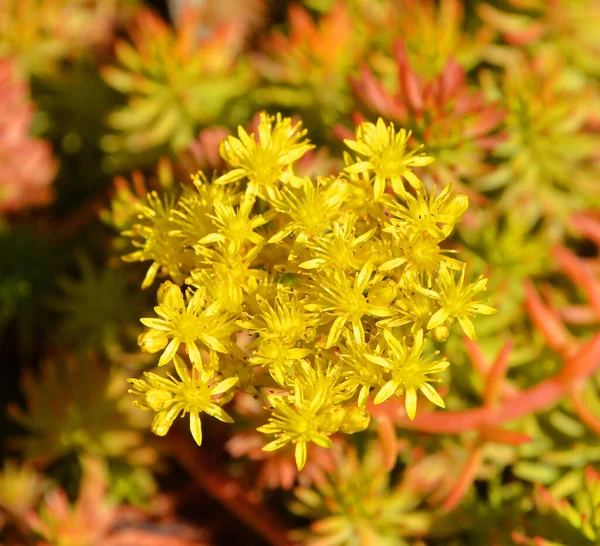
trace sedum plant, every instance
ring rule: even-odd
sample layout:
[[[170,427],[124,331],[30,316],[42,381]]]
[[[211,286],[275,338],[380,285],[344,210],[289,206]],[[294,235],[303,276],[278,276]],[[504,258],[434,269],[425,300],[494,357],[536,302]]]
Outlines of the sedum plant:
[[[441,535],[450,534],[454,526],[445,513],[424,509],[423,503],[426,493],[425,488],[417,486],[409,471],[405,472],[403,479],[396,484],[386,468],[383,453],[377,442],[370,442],[360,457],[356,449],[336,450],[336,468],[315,483],[313,487],[299,487],[294,490],[295,498],[290,506],[291,512],[313,520],[309,528],[294,532],[296,536],[304,544],[316,546],[322,544],[356,546],[371,544],[386,546],[404,546],[412,544],[412,540],[425,534]]]
[[[597,131],[591,122],[597,90],[573,82],[566,71],[551,56],[545,55],[530,59],[521,56],[518,61],[510,63],[504,75],[502,92],[489,80],[489,93],[503,98],[507,111],[505,122],[507,138],[494,149],[493,154],[499,163],[495,170],[473,184],[480,191],[504,190],[496,203],[501,211],[510,211],[519,201],[524,215],[536,220],[541,216],[554,223],[566,224],[567,218],[576,211],[600,204],[600,191],[596,179],[598,175],[598,142]]]
[[[109,152],[124,156],[138,156],[160,150],[170,152],[180,151],[192,142],[197,128],[217,122],[230,123],[243,119],[245,108],[239,99],[243,97],[254,78],[246,61],[237,54],[235,26],[220,26],[213,34],[197,39],[198,13],[190,6],[180,12],[180,24],[174,31],[156,14],[149,10],[141,9],[136,15],[130,33],[131,41],[121,40],[116,45],[116,63],[103,68],[102,75],[109,85],[126,96],[127,103],[113,112],[107,119],[113,133],[104,137],[103,146]],[[237,99],[235,108],[230,102]]]
[[[43,492],[45,484],[44,477],[35,469],[30,465],[19,465],[15,460],[7,460],[0,471],[0,530],[7,526],[12,518],[25,516],[36,504],[39,500]]]
[[[72,453],[89,454],[98,457],[122,457],[138,464],[152,461],[154,456],[152,448],[143,445],[142,431],[148,423],[126,403],[123,397],[125,382],[122,371],[106,369],[94,355],[86,355],[86,359],[79,360],[72,356],[65,356],[44,362],[38,377],[29,372],[22,378],[22,389],[26,398],[25,409],[13,404],[9,408],[11,417],[26,433],[12,439],[13,447],[19,449],[26,459],[47,463],[52,463]]]
[[[29,98],[29,87],[22,75],[15,59],[4,58],[0,55],[0,153],[2,160],[0,167],[0,219],[4,214],[17,212],[30,207],[46,205],[52,201],[53,195],[51,186],[57,169],[50,144],[29,134],[35,112],[35,108]]]
[[[262,114],[256,133],[249,134],[242,128],[221,143],[221,155],[232,169],[210,182],[197,176],[192,187],[184,187],[179,197],[151,195],[131,233],[139,249],[126,259],[153,262],[143,285],[148,286],[158,274],[172,277],[159,285],[156,316],[141,319],[147,329],[138,340],[143,351],[160,354],[158,367],[167,366],[177,374],[146,372],[144,378],[130,380],[140,408],[154,413],[152,432],[164,436],[178,416],[189,415],[191,433],[198,444],[202,443],[201,413],[229,422],[233,420],[223,408],[239,391],[259,396],[268,410],[268,422],[257,428],[270,440],[262,449],[272,452],[292,443],[298,468],[304,467],[310,442],[327,449],[335,432],[354,433],[369,427],[371,407],[400,397],[410,420],[415,416],[419,396],[442,409],[445,405],[435,386],[449,363],[435,346],[446,341],[455,323],[474,340],[473,316],[495,312],[482,301],[487,281],[484,277],[470,281],[464,265],[444,243],[468,207],[468,199],[447,186],[441,191],[427,191],[412,169],[428,165],[433,160],[420,150],[407,150],[408,132],[382,122],[360,124],[353,139],[346,140],[345,168],[334,176],[299,177],[293,165],[313,147],[301,127],[288,118]]]
[[[13,56],[19,59],[20,66],[26,73],[45,74],[60,71],[62,62],[78,60],[107,49],[114,37],[116,29],[128,16],[130,11],[136,4],[138,0],[1,0],[0,5],[0,57]]]
[[[506,45],[495,45],[493,49],[511,48],[538,51],[542,49],[551,51],[559,58],[567,59],[570,65],[587,76],[598,78],[600,74],[600,63],[598,57],[600,46],[596,25],[600,12],[600,6],[593,0],[510,0],[502,3],[482,3],[478,9],[478,13],[489,26],[500,34]]]
[[[468,85],[466,69],[452,58],[431,78],[424,78],[413,68],[405,43],[399,39],[394,46],[395,65],[397,76],[395,93],[391,93],[382,80],[376,78],[371,70],[365,66],[362,70],[361,78],[353,81],[354,94],[363,106],[366,113],[375,113],[410,129],[414,133],[409,146],[416,147],[423,145],[436,160],[428,172],[437,182],[461,184],[460,189],[469,190],[463,181],[476,179],[490,172],[488,154],[505,138],[497,130],[506,114],[498,102],[486,100],[482,91],[476,92]]]
[[[590,465],[583,470],[573,470],[560,479],[549,488],[541,486],[536,487],[534,498],[535,512],[531,522],[526,522],[524,526],[527,532],[538,530],[542,536],[552,532],[553,537],[557,537],[559,541],[545,539],[538,535],[530,538],[520,531],[515,531],[511,534],[515,544],[525,546],[563,546],[567,544],[577,544],[586,545],[596,544],[600,538],[600,475]]]
[[[272,33],[262,41],[262,51],[257,57],[257,67],[267,82],[258,99],[281,108],[292,108],[301,112],[307,123],[313,122],[315,127],[330,126],[348,113],[352,105],[348,92],[348,76],[354,68],[363,54],[366,36],[353,25],[351,10],[342,3],[338,3],[315,23],[308,12],[298,5],[290,5],[289,10],[289,36],[279,30]]]

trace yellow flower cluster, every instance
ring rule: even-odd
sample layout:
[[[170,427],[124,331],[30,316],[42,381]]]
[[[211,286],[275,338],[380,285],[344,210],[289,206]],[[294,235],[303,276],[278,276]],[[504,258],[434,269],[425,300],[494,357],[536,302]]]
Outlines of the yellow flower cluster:
[[[140,338],[141,350],[161,353],[159,366],[172,364],[180,380],[148,372],[146,380],[130,380],[142,399],[138,406],[156,412],[153,431],[164,435],[177,415],[189,412],[193,437],[201,443],[200,412],[228,421],[229,417],[221,408],[239,390],[263,397],[271,416],[260,431],[275,438],[263,448],[270,451],[294,443],[298,468],[304,465],[309,441],[328,448],[335,432],[354,433],[369,426],[368,399],[377,405],[395,397],[404,397],[407,414],[414,418],[419,392],[436,406],[445,407],[433,385],[448,363],[432,345],[446,340],[455,321],[471,339],[475,334],[471,319],[476,313],[488,314],[495,311],[475,298],[487,287],[485,278],[468,284],[464,267],[443,244],[469,205],[464,195],[453,195],[449,186],[440,191],[426,189],[412,168],[426,166],[432,159],[422,153],[406,152],[410,134],[383,123],[363,123],[347,146],[359,156],[345,155],[346,167],[339,175],[304,179],[294,174],[294,163],[312,148],[300,126],[285,118],[262,115],[256,136],[240,129],[238,138],[230,137],[221,145],[222,156],[234,169],[211,183],[196,176],[193,189],[185,188],[177,203],[151,195],[138,223],[131,232],[139,249],[127,259],[153,261],[145,286],[160,272],[172,276],[158,289],[157,317],[141,319],[148,329]],[[192,367],[183,361],[183,347]]]

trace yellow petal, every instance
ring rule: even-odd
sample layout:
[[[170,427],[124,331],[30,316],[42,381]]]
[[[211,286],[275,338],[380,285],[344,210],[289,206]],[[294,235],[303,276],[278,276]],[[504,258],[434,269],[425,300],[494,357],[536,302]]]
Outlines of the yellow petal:
[[[303,468],[306,462],[307,456],[307,449],[306,442],[301,441],[296,444],[295,451],[295,458],[297,467],[299,471]]]
[[[178,338],[173,338],[168,344],[160,358],[158,365],[162,366],[166,364],[171,361],[179,348],[180,342]]]
[[[202,443],[202,433],[201,422],[198,412],[190,412],[190,430],[193,437],[199,447]]]
[[[406,411],[409,418],[413,420],[416,414],[417,404],[417,397],[415,389],[406,389],[405,404]]]

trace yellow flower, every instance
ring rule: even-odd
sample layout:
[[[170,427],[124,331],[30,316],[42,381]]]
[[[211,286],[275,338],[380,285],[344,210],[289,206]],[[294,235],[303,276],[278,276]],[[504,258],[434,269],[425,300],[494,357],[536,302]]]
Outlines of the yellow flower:
[[[279,182],[286,184],[295,184],[296,178],[292,171],[292,165],[308,151],[315,147],[303,138],[307,132],[301,129],[301,122],[293,126],[290,118],[282,118],[280,114],[274,117],[261,112],[257,138],[254,134],[250,135],[240,126],[238,130],[239,139],[231,136],[221,143],[220,152],[222,157],[233,169],[216,180],[216,184],[230,184],[246,178],[248,182],[246,194],[253,200],[257,195],[264,199],[270,197],[277,188]]]
[[[205,176],[200,172],[192,176],[194,187],[184,186],[182,194],[178,201],[175,209],[171,211],[171,220],[172,228],[169,235],[177,238],[178,246],[192,247],[205,237],[215,231],[215,227],[211,221],[210,217],[216,202],[223,204],[230,204],[236,196],[229,192],[227,188],[208,183]]]
[[[273,304],[258,294],[255,296],[259,310],[250,320],[241,320],[236,323],[253,334],[258,334],[258,339],[250,346],[255,348],[249,363],[268,367],[271,375],[282,387],[285,382],[285,375],[290,369],[294,362],[307,357],[313,351],[303,346],[303,342],[311,342],[315,335],[315,327],[319,322],[319,317],[306,311],[304,302],[281,285],[277,285],[277,293]]]
[[[422,183],[410,169],[414,167],[420,167],[428,165],[435,160],[431,157],[419,152],[419,149],[407,152],[407,145],[411,132],[401,128],[397,133],[392,123],[388,127],[380,117],[376,125],[368,122],[361,123],[356,131],[356,140],[344,139],[345,144],[351,149],[366,159],[346,166],[345,171],[349,173],[371,172],[375,174],[374,185],[374,197],[377,202],[383,195],[389,180],[395,193],[400,196],[405,194],[402,178],[406,179],[410,185],[416,189],[421,188]]]
[[[374,359],[368,357],[373,356],[382,356],[383,352],[383,347],[378,344],[373,347],[373,342],[368,344],[364,343],[357,343],[350,332],[346,331],[344,334],[344,341],[339,343],[340,357],[343,363],[342,373],[343,379],[341,386],[349,392],[354,393],[358,392],[358,396],[357,400],[358,406],[362,408],[366,407],[371,389],[383,382],[384,369],[373,362]]]
[[[415,336],[412,347],[407,346],[406,338],[400,341],[388,330],[384,330],[383,334],[387,349],[385,357],[369,355],[364,355],[367,359],[381,366],[389,372],[389,378],[379,391],[374,400],[375,405],[385,401],[393,395],[399,395],[405,392],[405,405],[407,414],[411,420],[415,418],[417,403],[417,391],[421,391],[430,401],[440,407],[445,408],[444,402],[437,392],[428,382],[433,380],[427,376],[431,374],[438,373],[448,367],[449,363],[444,360],[434,360],[434,357],[423,357],[424,339],[423,330],[419,330]]]
[[[172,232],[176,227],[171,218],[171,213],[176,203],[171,197],[166,196],[163,201],[156,192],[150,192],[147,198],[148,203],[143,207],[138,217],[139,221],[129,230],[122,233],[122,235],[131,237],[133,245],[139,249],[121,258],[126,262],[145,261],[152,261],[142,284],[142,288],[147,288],[153,283],[160,269],[166,270],[173,279],[184,280],[180,265],[188,262],[187,255],[191,253],[183,249],[179,240],[173,236]]]
[[[435,238],[443,239],[449,236],[455,224],[460,222],[462,216],[469,206],[468,197],[462,194],[452,194],[452,185],[448,184],[436,197],[434,187],[428,196],[423,186],[413,195],[407,192],[403,196],[403,202],[395,201],[389,203],[387,207],[390,212],[392,224],[409,224],[423,231]]]
[[[440,307],[433,315],[427,324],[428,331],[444,324],[448,326],[452,324],[454,320],[458,321],[463,331],[470,339],[474,340],[476,336],[474,327],[469,317],[477,313],[487,315],[495,313],[496,309],[473,299],[480,292],[485,290],[487,285],[487,279],[479,278],[476,282],[464,286],[465,268],[463,267],[458,283],[452,270],[442,263],[436,282],[436,291],[428,290],[424,291],[439,303]]]
[[[410,331],[411,335],[415,335],[417,331],[425,328],[427,323],[434,311],[436,301],[419,290],[419,286],[409,275],[403,274],[401,282],[397,284],[397,296],[393,302],[391,308],[394,314],[389,318],[384,319],[377,322],[377,326],[382,329],[395,328],[406,325],[410,325]]]
[[[251,320],[239,321],[238,324],[252,332],[258,333],[262,339],[278,339],[291,346],[295,345],[298,341],[310,339],[315,336],[313,327],[318,323],[318,318],[313,314],[307,312],[305,308],[305,301],[301,301],[296,294],[281,285],[277,285],[277,292],[273,305],[259,294],[255,295],[259,311]]]
[[[258,281],[268,276],[264,269],[259,269],[260,263],[256,263],[263,246],[252,246],[237,253],[233,254],[223,247],[223,242],[214,248],[200,244],[195,246],[198,266],[211,270],[215,278],[226,286],[231,286],[234,291],[241,289],[246,292],[251,292],[250,287]],[[200,280],[201,276],[198,269],[191,272],[191,280],[187,280],[188,284],[202,288],[204,286]]]
[[[143,410],[156,412],[152,425],[152,431],[159,436],[165,436],[175,419],[183,412],[184,417],[189,412],[190,420],[190,430],[194,439],[199,446],[202,442],[202,431],[199,413],[206,413],[224,422],[233,422],[232,418],[220,407],[214,397],[222,394],[231,389],[238,381],[238,377],[226,379],[212,385],[214,371],[194,369],[190,371],[181,358],[176,355],[173,359],[175,369],[180,381],[168,373],[168,379],[149,372],[145,372],[146,380],[140,379],[128,379],[138,392],[132,390],[128,392],[142,395],[145,401],[134,403]]]
[[[343,218],[332,225],[331,230],[318,237],[308,239],[305,244],[314,257],[299,264],[300,268],[309,270],[311,269],[356,270],[360,269],[370,248],[364,249],[363,245],[370,240],[377,230],[377,225],[357,237],[354,221],[348,218]]]
[[[302,361],[296,371],[296,378],[294,382],[293,395],[271,394],[268,399],[274,410],[268,423],[256,429],[262,433],[275,435],[277,438],[262,448],[266,451],[274,451],[290,443],[295,444],[295,455],[297,467],[300,471],[306,462],[308,441],[329,449],[332,445],[329,436],[338,430],[344,421],[345,413],[344,409],[337,405],[345,396],[341,393],[336,393],[336,387],[339,377],[339,367],[328,366],[325,370],[322,363],[318,362],[315,369],[306,361]]]
[[[191,297],[188,290],[188,301],[186,307],[180,287],[168,281],[161,285],[158,294],[158,305],[153,309],[162,318],[142,318],[141,322],[152,330],[140,336],[139,343],[142,348],[150,353],[165,349],[159,361],[159,366],[166,364],[174,357],[181,343],[185,344],[191,361],[197,367],[201,366],[201,356],[196,342],[200,341],[210,350],[226,353],[228,349],[222,344],[236,330],[234,322],[228,322],[226,316],[222,311],[220,302],[215,302],[210,303],[204,287],[195,291]],[[170,339],[167,345],[162,344]]]
[[[339,338],[346,324],[351,323],[354,336],[357,343],[364,342],[365,334],[362,317],[366,315],[382,318],[391,316],[393,312],[386,306],[371,305],[363,293],[379,279],[372,277],[375,267],[368,261],[357,274],[354,279],[346,273],[335,271],[331,273],[327,272],[323,275],[316,278],[312,290],[317,301],[306,305],[306,310],[324,312],[335,318],[330,328],[326,343],[327,348],[333,346]]]
[[[255,229],[269,222],[274,217],[274,212],[269,212],[264,215],[257,215],[251,216],[254,201],[244,195],[239,207],[235,208],[232,204],[226,204],[219,201],[214,201],[214,214],[209,215],[218,231],[210,234],[199,240],[197,244],[207,244],[218,242],[226,249],[227,253],[234,255],[240,252],[245,242],[249,241],[255,245],[263,245],[265,241],[264,237],[255,231]]]
[[[308,177],[301,180],[297,189],[293,191],[285,188],[280,192],[276,192],[272,197],[271,201],[276,211],[291,217],[291,222],[286,223],[278,232],[269,239],[269,243],[278,243],[291,234],[295,234],[297,242],[306,242],[310,237],[318,236],[330,228],[332,221],[339,216],[341,208],[345,200],[347,191],[346,182],[338,178],[320,178],[316,184]]]
[[[474,299],[486,287],[483,279],[465,287],[463,264],[445,242],[469,205],[466,196],[453,194],[451,186],[429,191],[410,169],[431,163],[431,157],[407,149],[410,133],[382,122],[362,124],[348,145],[361,160],[346,154],[346,172],[313,178],[295,176],[292,164],[313,146],[305,139],[305,132],[289,119],[262,115],[256,136],[242,130],[222,143],[221,152],[233,169],[210,185],[196,176],[196,189],[184,189],[180,200],[148,214],[147,239],[169,237],[165,249],[189,252],[190,263],[181,262],[179,254],[160,255],[157,244],[152,247],[160,266],[183,275],[182,281],[165,282],[158,291],[157,317],[141,319],[148,329],[138,340],[143,351],[161,354],[159,366],[174,360],[180,380],[149,375],[147,380],[131,380],[144,399],[143,408],[157,412],[152,430],[164,435],[178,414],[192,412],[192,432],[199,443],[199,411],[214,412],[233,396],[233,391],[213,402],[211,395],[224,393],[235,383],[221,382],[211,392],[214,376],[237,378],[236,388],[269,400],[269,422],[258,430],[276,436],[265,448],[268,452],[293,443],[298,468],[305,465],[308,441],[329,448],[331,435],[340,432],[351,434],[366,429],[371,418],[367,409],[371,395],[377,405],[392,397],[403,397],[408,416],[414,418],[419,391],[440,408],[445,405],[432,384],[449,363],[425,348],[429,340],[445,341],[455,320],[469,336],[475,335],[469,316],[494,310]],[[195,370],[188,374],[176,352],[183,343]]]
[[[392,233],[392,250],[395,257],[385,262],[379,266],[379,271],[384,272],[392,271],[401,265],[405,265],[403,273],[411,271],[418,274],[425,273],[432,275],[442,262],[455,269],[462,268],[463,263],[445,254],[451,254],[457,251],[452,249],[442,249],[439,244],[440,240],[431,236],[428,232],[422,231],[414,226],[410,225],[390,223],[382,229],[385,233]]]

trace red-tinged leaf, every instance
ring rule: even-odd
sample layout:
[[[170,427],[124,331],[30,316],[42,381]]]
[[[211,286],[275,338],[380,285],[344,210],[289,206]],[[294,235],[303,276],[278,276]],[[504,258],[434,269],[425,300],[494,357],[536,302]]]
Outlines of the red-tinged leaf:
[[[588,481],[599,481],[600,479],[600,473],[590,466],[586,466],[584,473],[585,475],[585,479]]]
[[[546,26],[533,24],[529,28],[519,31],[508,31],[503,33],[503,36],[508,43],[515,46],[524,46],[536,41],[541,37],[546,30]]]
[[[333,127],[332,131],[334,136],[334,137],[341,141],[348,139],[349,140],[353,139],[355,135],[352,130],[339,124],[338,124]]]
[[[511,538],[515,543],[517,545],[522,546],[526,546],[530,543],[528,538],[524,535],[520,533],[513,531],[511,534]]]
[[[508,133],[504,132],[499,134],[486,137],[478,138],[476,139],[476,143],[478,147],[484,150],[491,150],[495,149],[498,145],[507,140],[508,136]]]
[[[395,45],[395,53],[398,65],[398,80],[404,96],[411,109],[417,112],[423,111],[423,91],[420,79],[412,69],[409,62],[405,47],[402,41],[398,40]]]
[[[594,273],[588,264],[564,246],[558,246],[554,248],[553,253],[565,273],[575,284],[581,288],[588,298],[590,304],[600,320],[600,281],[595,277]]]
[[[581,391],[572,392],[571,399],[575,412],[581,421],[593,431],[600,436],[600,416],[595,414],[584,402],[581,396]]]
[[[507,113],[503,110],[498,111],[490,109],[488,109],[480,115],[476,123],[470,127],[464,128],[463,134],[467,137],[480,137],[488,133],[498,126],[502,121]]]
[[[504,345],[495,360],[488,374],[484,393],[485,406],[492,406],[497,404],[501,390],[501,388],[508,366],[509,359],[512,348],[512,343],[509,339]]]
[[[353,112],[352,116],[352,120],[355,126],[357,126],[364,122],[368,121],[367,120],[363,114],[359,112]],[[354,133],[352,133],[350,138],[354,138]]]
[[[470,430],[475,430],[481,423],[492,421],[496,415],[495,411],[489,408],[483,407],[462,411],[448,411],[420,412],[412,421],[407,417],[398,420],[403,428],[405,428],[433,434],[456,434]]]
[[[534,484],[535,492],[535,496],[537,503],[540,508],[554,507],[558,507],[558,502],[546,488],[539,484]]]
[[[477,446],[470,454],[467,460],[467,462],[461,474],[456,483],[452,492],[447,498],[442,505],[442,509],[446,511],[450,511],[457,507],[468,491],[469,488],[473,482],[477,471],[480,465],[482,458],[482,448]]]
[[[350,84],[353,90],[369,107],[383,116],[388,117],[390,116],[391,97],[380,82],[375,78],[373,74],[367,66],[363,64],[360,69],[361,79],[350,78]]]
[[[588,325],[596,323],[598,320],[596,311],[592,308],[586,305],[572,305],[559,309],[559,314],[564,321],[569,324]]]
[[[455,115],[463,115],[469,113],[472,108],[475,108],[475,106],[471,101],[469,95],[465,94],[461,94],[456,97],[454,102],[454,106],[453,111]]]
[[[296,467],[294,463],[291,459],[283,459],[279,461],[279,483],[274,485],[273,488],[281,487],[282,488],[288,490],[292,488],[295,482],[298,472]]]
[[[142,529],[128,528],[118,531],[102,541],[103,546],[130,546],[135,544],[137,546],[211,546],[211,543],[204,540],[198,536],[193,539],[194,535],[201,535],[202,533],[186,526],[169,524],[165,525],[155,524],[155,530],[150,530],[146,527]],[[173,534],[167,534],[170,530]],[[148,526],[151,524],[144,524]]]
[[[587,342],[574,354],[569,357],[562,370],[559,377],[568,382],[582,382],[595,372],[600,366],[600,331],[594,337]]]
[[[478,342],[470,339],[465,335],[463,335],[463,342],[465,345],[467,353],[472,364],[477,373],[483,377],[484,377],[488,374],[490,366],[484,355]]]
[[[543,335],[549,346],[565,356],[573,346],[573,341],[570,334],[555,312],[546,306],[533,286],[529,281],[525,281],[525,305],[535,325]]]
[[[441,85],[440,90],[440,98],[442,102],[446,102],[456,94],[459,89],[465,85],[466,79],[466,75],[463,67],[451,57],[448,61],[440,78]]]
[[[571,223],[575,228],[575,229],[588,238],[600,247],[600,219],[596,219],[584,214],[579,214],[571,217]]]
[[[381,415],[378,419],[378,432],[383,452],[386,469],[389,471],[394,467],[396,461],[398,449],[396,430],[394,425],[389,417],[385,415]]]
[[[298,37],[312,34],[316,31],[314,23],[309,13],[299,5],[291,5],[288,9],[288,16],[292,32],[291,34],[292,40],[297,39]]]
[[[522,391],[516,395],[503,401],[502,407],[493,417],[489,422],[497,424],[519,418],[548,408],[554,405],[565,395],[566,387],[566,383],[559,377],[553,377],[542,382],[528,389]]]

